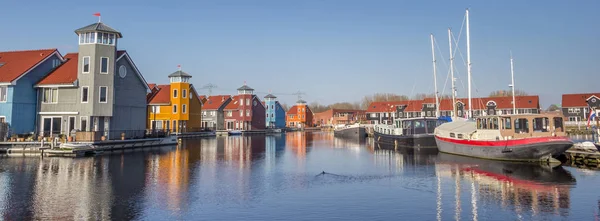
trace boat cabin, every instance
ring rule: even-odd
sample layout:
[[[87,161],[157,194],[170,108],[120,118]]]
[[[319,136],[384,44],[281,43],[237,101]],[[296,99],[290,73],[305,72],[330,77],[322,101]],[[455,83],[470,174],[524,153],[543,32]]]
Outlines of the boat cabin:
[[[433,134],[436,127],[442,124],[447,122],[447,120],[440,119],[436,118],[413,118],[411,119],[406,119],[398,120],[395,126],[391,125],[376,125],[374,128],[375,131],[382,134],[395,135],[404,135],[427,134]]]
[[[557,113],[547,113],[545,114],[523,114],[499,116],[484,116],[476,118],[476,128],[480,135],[484,135],[486,131],[495,131],[499,132],[501,137],[505,139],[552,136],[565,136],[564,117]]]

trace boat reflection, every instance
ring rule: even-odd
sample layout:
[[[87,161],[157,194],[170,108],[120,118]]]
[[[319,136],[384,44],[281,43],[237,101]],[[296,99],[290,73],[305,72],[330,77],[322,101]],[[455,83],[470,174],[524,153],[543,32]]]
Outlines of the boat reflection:
[[[454,185],[455,211],[455,220],[461,220],[462,206],[461,202],[464,198],[461,192],[467,189],[471,203],[471,218],[476,220],[480,201],[499,204],[500,208],[513,210],[520,215],[530,214],[535,217],[541,213],[556,214],[563,216],[568,216],[570,205],[570,192],[576,181],[574,177],[561,166],[554,167],[537,164],[486,160],[442,153],[437,155],[436,172],[438,179],[438,191],[442,191],[439,186],[445,186],[448,181]],[[437,199],[439,205],[442,199]],[[439,196],[445,195],[439,192]]]

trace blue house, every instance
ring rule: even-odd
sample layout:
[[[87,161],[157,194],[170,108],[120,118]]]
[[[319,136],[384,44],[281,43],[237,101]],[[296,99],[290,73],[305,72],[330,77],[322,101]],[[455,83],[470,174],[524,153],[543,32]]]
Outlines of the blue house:
[[[271,94],[269,94],[264,97],[265,99],[266,114],[265,112],[266,120],[266,128],[285,128],[286,124],[285,119],[285,111],[281,105],[276,99],[277,97]]]
[[[37,91],[33,86],[50,72],[65,61],[57,49],[43,49],[39,50],[16,51],[0,52],[0,122],[4,122],[8,123],[10,134],[27,134],[35,131],[37,103]]]

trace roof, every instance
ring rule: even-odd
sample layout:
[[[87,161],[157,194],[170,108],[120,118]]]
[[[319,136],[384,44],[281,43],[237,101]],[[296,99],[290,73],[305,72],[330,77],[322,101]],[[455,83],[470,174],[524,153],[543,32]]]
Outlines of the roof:
[[[118,38],[122,38],[122,34],[120,32],[113,28],[101,22],[97,22],[75,30],[75,33],[90,32],[94,32],[98,31],[112,33],[117,34]]]
[[[236,110],[238,109],[240,104],[239,99],[240,101],[240,95],[237,95],[232,97],[232,101],[230,102],[229,103],[224,109],[228,110],[232,110],[232,109]]]
[[[149,104],[153,104],[157,105],[162,104],[170,104],[170,85],[158,85],[156,86],[160,89],[159,90],[154,97],[153,96],[149,103]]]
[[[157,85],[153,83],[149,83],[148,85],[150,89],[151,88],[152,89],[157,86]]]
[[[423,109],[424,100],[409,100],[406,105],[407,105],[406,109],[403,111],[408,112],[421,112]],[[393,111],[395,111],[394,109]]]
[[[206,110],[215,110],[220,108],[231,96],[229,95],[214,95],[208,97],[207,100],[204,104],[203,109]]]
[[[0,63],[2,64],[0,67],[0,82],[10,82],[14,81],[31,70],[43,61],[48,58],[54,53],[58,53],[58,49],[41,49],[37,50],[32,50],[14,51],[0,52]]]
[[[69,84],[73,84],[77,80],[78,68],[78,53],[69,53],[64,57],[66,61],[47,75],[41,80],[39,81],[37,85],[50,85]]]
[[[173,74],[168,75],[168,77],[191,77],[189,78],[193,77],[189,74],[180,70],[177,71],[172,73]]]
[[[277,98],[277,97],[271,94],[267,94],[264,98]]]
[[[243,86],[237,89],[238,90],[255,90],[246,85],[243,85]]]
[[[600,98],[600,93],[584,93],[580,94],[563,94],[562,97],[562,106],[563,108],[572,107],[586,107],[588,106],[587,99],[593,96]]]
[[[296,105],[293,106],[288,110],[286,114],[297,114],[298,110],[296,109],[298,109]]]
[[[383,101],[371,102],[368,107],[366,111],[367,112],[394,112],[395,110],[395,106],[402,105],[409,105],[407,104],[411,101],[408,100],[404,100],[406,101]]]
[[[476,98],[472,98],[473,105],[472,110],[478,110],[487,109],[487,104],[492,101],[496,103],[496,109],[512,109],[512,96],[508,96],[504,97],[492,97]],[[516,107],[518,108],[539,109],[539,96],[535,95],[536,96],[515,96]],[[445,99],[440,101],[440,110],[443,111],[452,110],[452,103],[451,99]],[[465,106],[465,110],[468,110],[469,107],[468,102],[468,98],[457,98],[457,102],[462,102]]]
[[[299,100],[295,103],[303,104],[307,103],[307,102],[301,99]]]

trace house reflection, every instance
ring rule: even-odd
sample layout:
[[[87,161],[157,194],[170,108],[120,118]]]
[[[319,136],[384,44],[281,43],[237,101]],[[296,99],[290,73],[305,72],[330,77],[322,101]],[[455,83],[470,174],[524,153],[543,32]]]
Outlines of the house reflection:
[[[428,172],[424,168],[434,165],[437,152],[437,150],[428,149],[426,150],[417,150],[414,148],[401,147],[397,148],[382,148],[375,142],[375,146],[372,150],[373,152],[374,162],[378,165],[376,166],[387,168],[391,172],[410,172],[417,173]],[[426,174],[433,176],[433,172]]]
[[[288,150],[293,153],[300,159],[302,159],[306,157],[307,151],[307,143],[308,137],[312,135],[312,133],[298,132],[289,132],[285,134],[286,138],[285,139],[286,145],[285,145]]]
[[[445,186],[448,181],[454,185],[455,192],[453,197],[456,201],[455,210],[455,219],[460,220],[462,210],[460,200],[462,198],[461,191],[465,191],[461,185],[465,185],[468,190],[467,194],[471,195],[471,209],[472,217],[477,217],[477,206],[481,200],[491,203],[498,203],[502,208],[514,210],[521,215],[527,213],[537,216],[543,213],[560,215],[565,217],[569,215],[570,201],[570,191],[576,180],[570,173],[560,166],[555,168],[545,167],[535,164],[529,164],[484,160],[439,153],[436,168],[437,176],[443,180],[437,184]],[[445,196],[448,194],[438,193]]]

